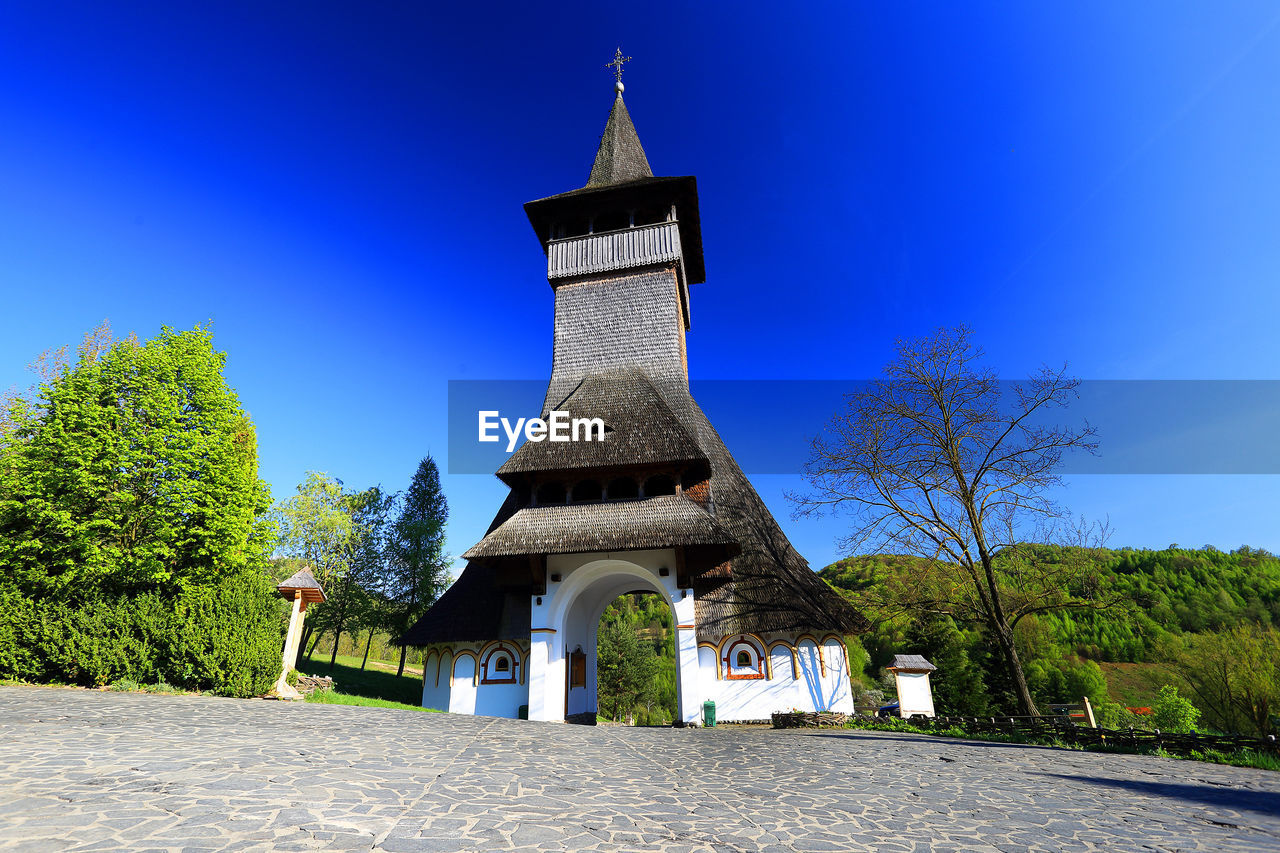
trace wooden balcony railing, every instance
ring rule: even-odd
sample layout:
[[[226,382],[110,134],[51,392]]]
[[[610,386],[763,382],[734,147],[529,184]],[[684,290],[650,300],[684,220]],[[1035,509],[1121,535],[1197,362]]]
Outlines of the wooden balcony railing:
[[[552,240],[548,245],[548,276],[550,280],[677,261],[682,255],[677,221],[669,221],[660,223],[595,234]]]

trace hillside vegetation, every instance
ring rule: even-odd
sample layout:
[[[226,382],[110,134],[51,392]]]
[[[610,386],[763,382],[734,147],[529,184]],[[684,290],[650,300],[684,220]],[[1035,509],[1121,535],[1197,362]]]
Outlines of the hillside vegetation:
[[[1177,683],[1204,707],[1206,721],[1221,729],[1275,731],[1275,712],[1280,710],[1279,678],[1270,650],[1278,646],[1274,625],[1280,622],[1280,558],[1260,549],[1243,547],[1229,553],[1207,547],[1196,550],[1172,547],[1162,550],[1066,548],[1030,545],[1033,558],[1047,562],[1085,559],[1091,564],[1090,582],[1100,599],[1119,598],[1122,603],[1102,610],[1073,610],[1028,616],[1016,625],[1018,648],[1038,704],[1073,702],[1086,694],[1108,714],[1123,716],[1117,704],[1148,706],[1163,683]],[[875,629],[861,639],[868,659],[863,681],[868,692],[892,686],[880,673],[895,653],[922,653],[940,668],[934,678],[936,702],[949,713],[969,715],[1010,712],[1011,699],[998,667],[989,658],[990,644],[979,627],[957,624],[947,617],[902,613],[876,595],[888,582],[921,571],[923,560],[904,556],[872,555],[846,558],[822,569],[821,576],[878,620]]]

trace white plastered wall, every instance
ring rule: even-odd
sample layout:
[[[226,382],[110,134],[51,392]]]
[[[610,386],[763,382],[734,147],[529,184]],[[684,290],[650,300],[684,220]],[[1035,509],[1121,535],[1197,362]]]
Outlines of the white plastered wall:
[[[706,643],[700,644],[698,652],[701,685],[706,699],[715,700],[717,720],[767,720],[772,713],[791,710],[853,712],[853,700],[844,645],[839,638],[832,636],[822,639],[808,635],[740,634],[723,638],[716,646]],[[743,641],[766,651],[765,678],[732,678],[733,662],[726,664],[725,654]]]
[[[549,556],[547,594],[534,597],[531,603],[531,649],[529,671],[529,717],[536,720],[562,720],[567,715],[596,709],[596,644],[599,619],[610,602],[622,594],[639,590],[659,593],[672,609],[676,630],[677,690],[680,715],[687,722],[696,722],[700,712],[701,693],[699,687],[700,672],[697,659],[693,592],[678,588],[675,555],[671,549],[660,550]],[[580,646],[587,656],[587,687],[566,691],[569,655]]]
[[[495,642],[429,647],[424,655],[422,706],[455,713],[512,718],[519,716],[519,707],[528,703],[528,687],[525,669],[528,656],[526,646],[513,641],[504,641],[501,646],[511,652],[517,677],[513,683],[484,683],[483,674],[479,669]]]

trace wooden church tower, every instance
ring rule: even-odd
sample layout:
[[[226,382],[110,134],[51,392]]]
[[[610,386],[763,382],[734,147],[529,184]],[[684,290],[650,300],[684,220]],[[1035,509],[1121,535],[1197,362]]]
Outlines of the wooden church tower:
[[[586,186],[525,204],[526,214],[547,255],[547,276],[555,298],[552,371],[541,415],[556,411],[605,421],[604,441],[526,442],[496,473],[511,489],[485,537],[464,554],[467,564],[460,578],[402,640],[425,649],[423,706],[458,712],[545,720],[594,719],[596,628],[606,606],[621,593],[659,592],[672,608],[676,630],[679,723],[696,723],[704,700],[716,700],[720,720],[764,719],[779,709],[853,710],[843,635],[865,631],[866,621],[817,577],[795,551],[689,392],[686,335],[690,327],[690,287],[705,281],[696,179],[654,176],[624,102],[619,52],[614,100]]]

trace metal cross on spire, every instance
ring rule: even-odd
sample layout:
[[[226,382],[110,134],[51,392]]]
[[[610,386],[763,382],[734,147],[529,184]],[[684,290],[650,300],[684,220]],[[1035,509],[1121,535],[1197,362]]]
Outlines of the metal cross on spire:
[[[615,89],[620,95],[624,88],[622,81],[623,65],[627,62],[631,61],[632,57],[622,55],[620,46],[616,49],[614,59],[604,67],[614,69],[615,79]]]

